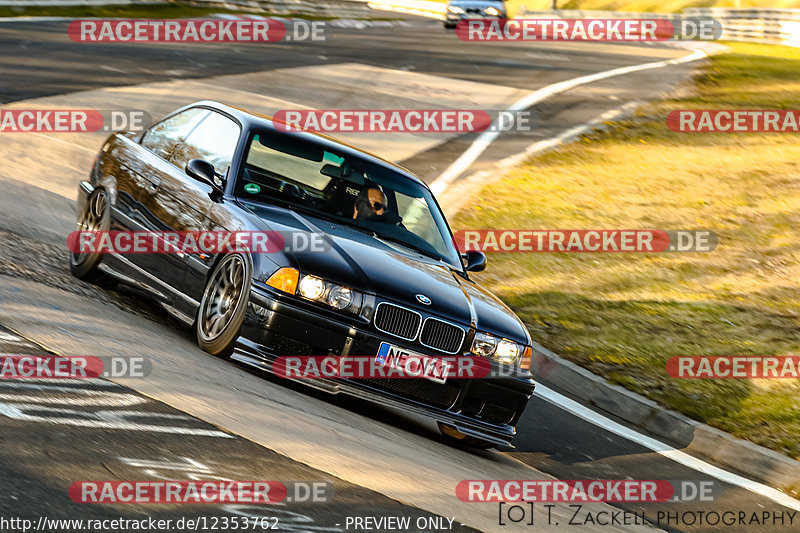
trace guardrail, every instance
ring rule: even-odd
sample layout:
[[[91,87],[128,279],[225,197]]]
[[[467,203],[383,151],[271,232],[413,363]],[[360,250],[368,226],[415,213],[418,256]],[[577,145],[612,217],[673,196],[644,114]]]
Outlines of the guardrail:
[[[539,10],[535,11],[522,9],[517,18],[590,18],[608,19],[623,18],[652,18],[667,19],[677,23],[685,19],[713,18],[721,24],[722,29],[721,40],[737,41],[800,47],[800,9],[756,8],[749,9],[717,8],[687,8],[681,13],[661,13],[579,10]]]
[[[692,8],[688,8],[683,12],[686,16],[701,17],[710,17],[719,20],[723,29],[722,38],[729,40],[770,44],[778,44],[787,46],[800,47],[800,9],[755,8],[747,9]]]

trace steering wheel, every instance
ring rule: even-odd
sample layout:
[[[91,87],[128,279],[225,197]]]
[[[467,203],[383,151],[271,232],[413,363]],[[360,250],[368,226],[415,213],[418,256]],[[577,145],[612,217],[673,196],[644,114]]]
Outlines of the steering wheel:
[[[364,219],[370,222],[375,222],[394,225],[401,226],[402,219],[397,213],[390,211],[384,211],[384,214],[374,214],[369,216]]]

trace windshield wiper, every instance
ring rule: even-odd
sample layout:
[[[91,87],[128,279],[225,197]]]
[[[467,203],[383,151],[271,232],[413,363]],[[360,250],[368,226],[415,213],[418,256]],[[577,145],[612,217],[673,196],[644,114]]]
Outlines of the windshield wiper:
[[[246,203],[252,202],[253,203],[267,205],[275,205],[315,216],[320,218],[331,219],[333,218],[328,216],[328,214],[310,207],[303,205],[287,199],[276,197],[272,197],[268,199],[237,197],[241,200]]]
[[[380,240],[389,241],[396,243],[413,250],[429,258],[435,259],[441,262],[446,262],[443,257],[437,254],[418,246],[409,243],[399,238],[389,236],[372,231],[374,237]]]

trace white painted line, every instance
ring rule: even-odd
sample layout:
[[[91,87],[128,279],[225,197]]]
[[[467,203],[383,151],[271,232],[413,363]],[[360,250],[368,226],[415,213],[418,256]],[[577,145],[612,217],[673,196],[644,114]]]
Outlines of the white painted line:
[[[0,330],[0,342],[12,342],[17,343],[24,342],[28,343],[24,339],[12,333],[8,333]]]
[[[613,120],[624,115],[630,110],[643,104],[639,101],[632,101],[621,106],[604,112],[593,119],[583,124],[575,126],[565,131],[554,137],[549,138],[533,143],[521,153],[504,158],[495,165],[491,172],[493,173],[498,169],[502,169],[517,165],[523,162],[528,158],[532,156],[554,148],[575,138],[586,133],[590,133],[595,128],[607,121]],[[481,171],[475,175],[467,177],[468,180],[473,180],[476,176],[491,173],[486,171]]]
[[[75,389],[67,392],[88,396],[83,398],[59,396],[28,395],[0,393],[0,400],[5,400],[17,403],[46,404],[68,404],[71,406],[101,406],[124,407],[146,403],[146,399],[131,394],[115,393],[111,393],[104,391],[96,391]]]
[[[236,438],[222,431],[178,426],[164,426],[135,422],[130,419],[143,417],[170,420],[195,421],[188,416],[136,411],[105,410],[90,412],[32,404],[0,403],[0,416],[4,416],[14,419],[29,422],[40,422],[48,424],[57,424],[100,429],[114,429],[141,432],[166,433],[182,435],[204,436],[220,438]],[[53,416],[44,416],[45,413],[52,413]]]
[[[20,16],[18,17],[0,17],[0,23],[34,22],[51,22],[72,21],[76,19],[70,17],[44,16]]]
[[[673,448],[657,440],[637,432],[630,428],[614,421],[582,405],[575,401],[538,383],[535,390],[535,395],[607,431],[614,433],[678,463],[697,471],[713,477],[723,482],[738,486],[767,498],[779,504],[794,510],[800,511],[800,501],[778,490],[719,468],[679,450]]]
[[[512,112],[524,110],[545,99],[573,88],[600,80],[639,71],[660,68],[672,65],[694,61],[706,57],[706,52],[702,50],[695,50],[691,54],[678,58],[618,68],[567,80],[546,86],[527,95],[506,110]],[[453,181],[473,164],[477,159],[500,134],[500,132],[487,130],[479,135],[472,145],[437,178],[430,187],[435,195],[441,194]]]
[[[505,172],[508,168],[519,165],[527,159],[533,156],[555,148],[570,141],[579,136],[592,131],[606,122],[625,115],[643,103],[639,101],[631,101],[619,107],[606,111],[590,121],[581,125],[575,126],[555,136],[538,141],[532,144],[523,151],[514,155],[507,157],[494,164],[490,170],[481,170],[462,179],[459,183],[484,184],[494,181]],[[452,218],[461,205],[448,208],[448,216]]]
[[[0,343],[3,347],[10,346],[26,348],[38,348],[38,347],[23,339],[15,340],[0,339]],[[30,353],[25,355],[31,355]]]
[[[575,137],[588,133],[598,126],[607,121],[613,120],[624,115],[630,110],[643,104],[639,101],[631,101],[617,108],[606,111],[590,121],[578,126],[569,129],[555,137],[537,142],[531,145],[523,152],[514,156],[508,157],[501,161],[501,165],[510,166],[517,165],[533,155],[550,149],[570,140]]]
[[[163,460],[155,461],[141,459],[122,457],[117,458],[125,464],[132,467],[147,468],[161,470],[171,470],[178,471],[197,472],[211,474],[215,472],[212,468],[188,457],[180,457],[185,462],[171,462]]]
[[[44,378],[31,378],[8,380],[0,380],[0,388],[4,387],[43,390],[61,390],[65,391],[88,390],[93,390],[97,387],[101,387],[118,389],[123,387],[115,383],[103,380],[99,378],[86,378],[66,378],[62,379]],[[91,385],[92,389],[85,389],[78,387],[61,387],[68,384],[82,385],[81,386]]]

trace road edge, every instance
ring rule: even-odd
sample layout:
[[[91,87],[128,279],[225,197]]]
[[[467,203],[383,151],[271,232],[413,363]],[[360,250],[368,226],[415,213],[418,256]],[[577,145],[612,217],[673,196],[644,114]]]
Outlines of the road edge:
[[[685,416],[624,388],[610,383],[605,379],[561,357],[534,341],[531,370],[536,380],[547,386],[557,390],[604,414],[610,415],[648,433],[683,447],[683,451],[780,490],[796,498],[800,498],[800,462],[767,448],[739,438]]]

